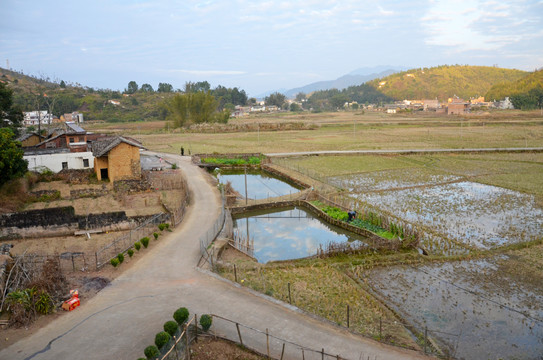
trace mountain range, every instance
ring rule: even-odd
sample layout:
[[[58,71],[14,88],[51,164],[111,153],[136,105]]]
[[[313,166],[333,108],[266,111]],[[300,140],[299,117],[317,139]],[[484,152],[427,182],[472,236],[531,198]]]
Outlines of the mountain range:
[[[334,88],[340,90],[344,89],[350,86],[360,85],[364,83],[378,78],[382,78],[387,76],[407,69],[407,68],[395,66],[377,66],[375,67],[362,67],[352,71],[336,79],[320,81],[308,84],[300,87],[289,89],[281,89],[264,93],[257,96],[257,98],[263,98],[276,91],[282,93],[289,98],[294,98],[299,92],[309,94],[315,91],[332,89]]]

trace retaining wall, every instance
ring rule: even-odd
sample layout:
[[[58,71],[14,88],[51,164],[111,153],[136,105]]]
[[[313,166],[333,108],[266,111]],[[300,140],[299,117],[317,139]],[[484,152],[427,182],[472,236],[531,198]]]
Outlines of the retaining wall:
[[[22,212],[0,215],[0,239],[10,239],[34,237],[43,237],[73,235],[76,231],[84,230],[99,229],[103,231],[114,231],[130,229],[134,222],[140,221],[142,217],[132,218],[127,217],[124,211],[111,212],[105,213],[82,215],[76,215],[73,207],[70,206],[66,207],[62,207],[34,210],[30,210]]]

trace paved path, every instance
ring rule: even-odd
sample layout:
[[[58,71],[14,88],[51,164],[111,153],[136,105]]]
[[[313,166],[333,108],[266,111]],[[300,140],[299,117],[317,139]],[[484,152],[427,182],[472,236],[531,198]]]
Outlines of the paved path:
[[[479,148],[457,149],[409,149],[387,150],[356,150],[334,151],[314,151],[302,152],[280,153],[269,153],[264,155],[271,157],[285,157],[300,156],[323,155],[353,155],[376,154],[411,154],[434,153],[461,153],[484,152],[527,152],[534,151],[539,152],[543,151],[543,147],[526,147],[524,148]]]
[[[214,222],[219,214],[220,199],[204,173],[190,163],[190,157],[166,156],[177,163],[187,176],[194,200],[183,222],[171,233],[152,245],[141,258],[91,300],[72,312],[65,314],[45,327],[0,352],[0,359],[136,359],[143,356],[143,349],[154,342],[154,335],[161,330],[164,322],[170,319],[176,308],[186,306],[192,314],[214,313],[258,329],[268,328],[271,334],[314,349],[325,348],[326,353],[337,354],[349,359],[413,359],[424,358],[418,353],[392,347],[358,336],[300,313],[294,309],[254,294],[246,289],[238,287],[198,270],[196,266],[200,257],[198,239]],[[265,337],[252,335],[242,329],[245,342],[265,353]],[[214,330],[233,338],[238,337],[235,327],[217,320],[213,326]],[[293,353],[288,346],[285,359],[301,358],[300,352]],[[272,343],[278,357],[281,344]],[[306,359],[315,358],[306,353]]]

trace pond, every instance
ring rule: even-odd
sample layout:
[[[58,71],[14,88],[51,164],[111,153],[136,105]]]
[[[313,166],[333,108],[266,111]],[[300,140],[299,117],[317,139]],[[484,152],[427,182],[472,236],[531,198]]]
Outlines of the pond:
[[[270,197],[275,197],[293,194],[299,191],[297,187],[275,177],[267,172],[259,170],[247,170],[247,197],[254,200],[263,199]],[[221,170],[219,175],[217,175],[219,182],[225,184],[229,181],[236,191],[243,196],[245,196],[245,174],[243,170]]]
[[[356,241],[363,241],[367,238],[326,223],[300,208],[295,207],[263,212],[253,212],[244,214],[234,219],[234,232],[238,238],[249,239],[254,248],[253,255],[259,262],[264,263],[270,261],[296,259],[315,255],[321,246],[324,250],[329,243],[342,243]]]
[[[430,337],[434,339],[455,358],[462,359],[539,359],[543,351],[543,297],[540,290],[516,280],[502,270],[500,264],[512,260],[503,255],[492,259],[448,263],[418,267],[402,266],[372,270],[364,275],[366,281],[383,297],[385,301],[422,332],[426,325]]]

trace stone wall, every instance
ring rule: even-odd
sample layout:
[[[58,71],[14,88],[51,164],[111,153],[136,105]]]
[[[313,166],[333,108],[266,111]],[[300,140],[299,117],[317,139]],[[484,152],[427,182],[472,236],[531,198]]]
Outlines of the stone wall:
[[[100,229],[104,231],[128,230],[134,223],[141,219],[127,217],[124,211],[95,214],[81,215],[76,215],[73,206],[55,208],[32,210],[22,212],[0,215],[0,239],[10,239],[30,237],[42,237],[72,235],[77,231]]]

